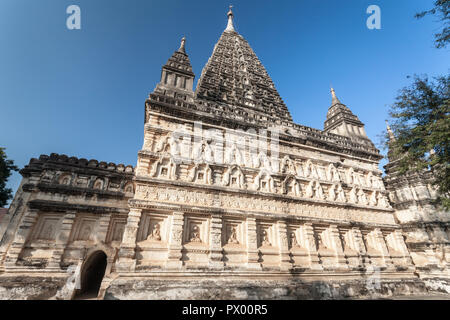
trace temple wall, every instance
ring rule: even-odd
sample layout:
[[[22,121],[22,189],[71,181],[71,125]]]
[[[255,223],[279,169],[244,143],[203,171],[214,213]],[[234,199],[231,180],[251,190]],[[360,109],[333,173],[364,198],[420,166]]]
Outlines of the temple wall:
[[[261,279],[247,279],[232,280],[223,275],[215,278],[193,279],[187,277],[184,281],[176,280],[168,281],[136,277],[132,280],[120,277],[107,288],[104,300],[170,300],[174,299],[187,300],[257,300],[261,299],[270,300],[285,300],[300,299],[309,300],[346,299],[369,299],[390,298],[394,296],[423,295],[429,295],[438,292],[445,292],[437,290],[433,292],[425,283],[414,279],[388,279],[375,283],[370,278],[360,279],[333,280],[329,279],[307,281],[299,279],[280,280]],[[441,287],[449,284],[445,280],[440,283]]]
[[[100,295],[106,298],[155,298],[151,288],[164,282],[157,298],[208,298],[212,294],[218,298],[288,298],[283,292],[290,287],[291,297],[320,296],[324,298],[364,297],[428,291],[428,287],[445,291],[448,286],[442,273],[426,280],[428,284],[417,280],[413,273],[417,267],[442,264],[442,255],[436,258],[436,250],[420,251],[411,248],[407,238],[418,230],[401,228],[396,219],[402,212],[391,207],[376,162],[292,142],[281,134],[279,150],[275,150],[269,137],[267,152],[252,153],[245,141],[264,139],[253,133],[243,135],[233,143],[219,142],[212,147],[202,132],[194,132],[195,124],[186,122],[181,126],[183,134],[179,136],[179,121],[151,115],[145,129],[143,148],[138,155],[138,165],[135,171],[116,165],[54,155],[33,160],[22,172],[24,179],[10,209],[10,222],[2,242],[2,258],[0,280],[0,295],[43,297],[71,298],[75,289],[71,283],[73,268],[81,268],[93,252],[102,251],[107,255],[107,268]],[[37,289],[32,279],[42,272],[53,278],[44,292]],[[23,274],[32,278],[23,277],[23,292],[14,287],[11,276]],[[434,226],[433,235],[447,242],[448,232]],[[279,277],[279,282],[252,281],[254,277],[268,278]],[[372,292],[367,291],[369,279],[374,279],[378,287]],[[225,140],[227,129],[215,127]],[[223,162],[214,161],[217,153],[222,154]],[[224,285],[230,286],[228,291],[216,288]],[[187,280],[183,284],[176,281],[180,276]],[[206,280],[216,274],[220,280]],[[139,289],[135,283],[142,283],[146,289]],[[238,276],[239,282],[231,281]]]
[[[432,177],[429,172],[417,173],[410,173],[399,175],[396,171],[396,162],[392,161],[386,166],[387,174],[385,181],[386,187],[389,194],[390,201],[395,209],[395,215],[402,229],[403,236],[414,263],[418,272],[422,278],[432,279],[442,277],[446,278],[450,276],[450,212],[444,210],[434,203],[437,195],[436,191],[431,185]],[[437,285],[448,289],[447,285],[442,286]]]
[[[27,270],[32,273],[38,271],[64,273],[68,266],[80,264],[92,248],[100,247],[113,259],[119,247],[128,212],[127,200],[133,196],[135,187],[132,181],[133,168],[120,165],[102,163],[52,154],[51,156],[42,156],[38,159],[33,159],[21,172],[24,178],[9,211],[6,232],[2,239],[0,250],[0,265],[5,273],[19,273]]]
[[[290,142],[282,135],[277,146],[273,137],[261,136],[254,129],[244,132],[205,125],[200,129],[196,123],[177,118],[155,114],[150,111],[144,137],[143,149],[139,152],[135,178],[136,192],[129,204],[131,209],[116,267],[119,272],[148,272],[159,269],[178,270],[264,270],[276,272],[297,272],[307,270],[333,270],[338,272],[372,268],[410,274],[412,270],[411,260],[388,201],[376,162]]]

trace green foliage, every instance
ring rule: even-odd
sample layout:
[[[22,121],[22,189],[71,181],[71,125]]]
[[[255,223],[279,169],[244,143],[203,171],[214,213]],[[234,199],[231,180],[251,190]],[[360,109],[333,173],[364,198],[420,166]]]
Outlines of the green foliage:
[[[443,24],[442,28],[439,32],[435,34],[435,46],[438,48],[445,48],[450,40],[450,0],[435,0],[434,7],[433,9],[416,14],[416,18],[422,18],[427,15],[436,15]]]
[[[401,90],[395,102],[390,108],[391,126],[395,136],[395,140],[390,142],[386,134],[385,144],[389,145],[390,156],[398,160],[400,173],[415,171],[432,170],[434,177],[434,185],[438,188],[439,200],[445,207],[450,208],[450,80],[450,76],[435,78],[432,82],[426,77],[415,76],[412,85]]]
[[[18,171],[18,167],[14,165],[13,160],[8,160],[5,152],[4,151],[5,149],[0,147],[0,207],[4,207],[12,197],[12,191],[10,188],[6,188],[6,184],[13,171]]]

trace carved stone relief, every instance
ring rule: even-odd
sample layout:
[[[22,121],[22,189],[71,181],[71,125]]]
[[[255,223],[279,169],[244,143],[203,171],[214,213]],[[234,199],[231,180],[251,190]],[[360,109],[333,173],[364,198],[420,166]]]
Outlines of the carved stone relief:
[[[71,237],[71,241],[92,241],[98,219],[95,216],[86,214],[77,214],[77,216],[74,223],[72,232]]]
[[[60,223],[61,219],[58,215],[48,214],[40,214],[37,223],[36,221],[36,226],[32,236],[33,239],[38,240],[46,240],[50,241],[55,240],[56,233]]]

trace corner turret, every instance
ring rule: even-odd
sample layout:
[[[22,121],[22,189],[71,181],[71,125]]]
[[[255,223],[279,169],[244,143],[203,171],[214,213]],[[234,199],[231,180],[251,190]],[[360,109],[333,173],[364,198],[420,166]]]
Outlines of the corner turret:
[[[193,84],[195,75],[192,71],[192,67],[185,48],[186,38],[183,36],[179,49],[173,53],[166,64],[162,68],[160,83],[156,86],[155,92],[176,98],[180,98],[192,103],[194,94],[193,89]]]
[[[349,137],[355,139],[370,141],[366,133],[364,128],[364,124],[359,120],[357,116],[353,114],[351,110],[337,98],[334,88],[331,88],[332,102],[327,114],[327,118],[324,124],[324,131],[333,133]]]

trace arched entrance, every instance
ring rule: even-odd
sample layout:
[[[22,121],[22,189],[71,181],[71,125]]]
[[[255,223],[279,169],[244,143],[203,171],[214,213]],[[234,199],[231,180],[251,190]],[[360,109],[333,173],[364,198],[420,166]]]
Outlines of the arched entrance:
[[[106,254],[102,251],[96,251],[90,255],[84,264],[81,273],[81,288],[77,290],[75,295],[75,299],[83,299],[96,298],[98,294],[105,272],[107,264],[107,258]]]

